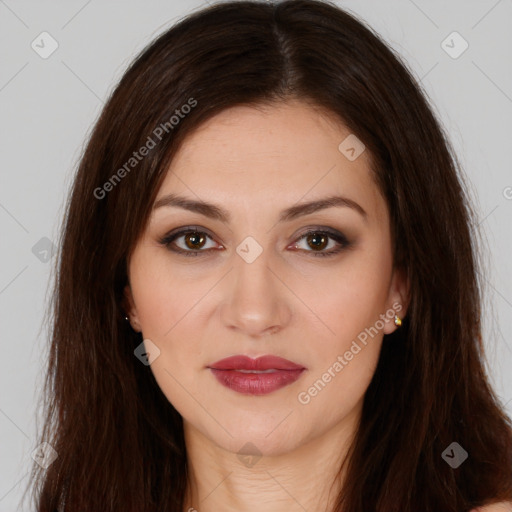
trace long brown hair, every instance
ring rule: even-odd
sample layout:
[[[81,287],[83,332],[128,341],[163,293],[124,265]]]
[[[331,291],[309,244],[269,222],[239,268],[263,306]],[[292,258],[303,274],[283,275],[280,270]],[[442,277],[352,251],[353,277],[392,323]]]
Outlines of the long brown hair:
[[[372,158],[372,170],[390,211],[395,266],[404,269],[411,285],[410,306],[402,328],[384,338],[379,363],[365,397],[361,422],[347,460],[347,476],[335,510],[347,512],[400,511],[463,512],[484,504],[512,499],[512,425],[486,377],[481,329],[481,290],[473,220],[457,159],[417,80],[391,49],[365,24],[332,3],[309,0],[289,0],[274,4],[246,1],[221,3],[191,14],[155,40],[133,62],[110,97],[90,137],[77,172],[64,219],[52,306],[52,334],[44,396],[45,421],[39,442],[48,442],[59,455],[46,470],[34,464],[32,482],[38,512],[71,511],[183,511],[187,477],[186,454],[181,416],[163,395],[150,370],[133,355],[142,339],[124,319],[123,289],[127,282],[127,258],[144,229],[157,192],[179,143],[203,122],[232,105],[276,104],[295,97],[332,112],[365,144]],[[469,457],[456,469],[442,455],[456,441]],[[144,157],[139,148],[150,148]]]

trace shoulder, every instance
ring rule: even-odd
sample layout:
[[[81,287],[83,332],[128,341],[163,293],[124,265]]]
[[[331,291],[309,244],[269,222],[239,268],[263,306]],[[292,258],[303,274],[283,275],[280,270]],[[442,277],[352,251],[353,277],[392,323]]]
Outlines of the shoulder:
[[[497,503],[489,505],[484,506],[476,509],[474,509],[470,512],[512,512],[512,502],[500,502],[502,503]]]

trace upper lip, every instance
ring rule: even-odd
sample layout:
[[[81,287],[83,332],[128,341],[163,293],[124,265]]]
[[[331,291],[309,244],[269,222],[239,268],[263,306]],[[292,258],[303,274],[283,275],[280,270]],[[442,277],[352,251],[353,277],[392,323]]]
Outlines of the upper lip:
[[[288,360],[274,355],[266,355],[253,359],[244,355],[236,355],[218,361],[207,367],[220,370],[253,370],[260,371],[272,369],[279,370],[297,370],[304,369],[304,367]]]

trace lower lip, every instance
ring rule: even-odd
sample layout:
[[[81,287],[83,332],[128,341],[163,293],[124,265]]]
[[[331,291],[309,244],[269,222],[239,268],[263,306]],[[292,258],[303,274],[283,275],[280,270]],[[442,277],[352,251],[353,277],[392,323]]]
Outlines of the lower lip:
[[[210,368],[214,375],[221,384],[239,393],[254,395],[264,395],[286,386],[296,381],[305,369],[291,370],[280,370],[270,373],[242,373],[236,370],[221,370]]]

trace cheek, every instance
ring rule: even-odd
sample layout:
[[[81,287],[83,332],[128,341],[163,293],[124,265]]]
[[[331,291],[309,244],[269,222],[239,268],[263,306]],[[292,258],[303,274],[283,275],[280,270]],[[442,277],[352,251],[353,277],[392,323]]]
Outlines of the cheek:
[[[170,402],[185,417],[194,417],[196,405],[190,398],[190,393],[195,396],[199,394],[194,376],[201,367],[200,362],[204,359],[203,348],[198,330],[197,315],[200,310],[200,299],[210,287],[204,281],[195,281],[188,279],[184,272],[176,273],[162,255],[151,256],[146,253],[134,258],[130,280],[139,322],[143,327],[143,337],[156,345],[160,352],[158,356],[151,364],[151,370],[160,388]]]
[[[164,342],[172,338],[175,332],[182,324],[187,322],[187,316],[201,299],[208,289],[207,282],[189,279],[185,270],[173,268],[163,254],[151,254],[133,258],[133,271],[130,276],[130,280],[138,317],[143,329],[144,336],[149,338],[153,337]]]
[[[300,388],[297,401],[303,409],[302,413],[308,417],[322,417],[326,425],[335,423],[349,414],[362,399],[372,379],[378,362],[382,341],[382,331],[376,328],[376,322],[384,311],[383,296],[375,287],[375,274],[358,273],[355,268],[351,276],[344,275],[339,284],[334,281],[331,287],[319,297],[316,310],[329,329],[320,324],[318,334],[314,334],[310,325],[305,326],[305,340],[314,340],[314,346],[310,348],[311,352],[308,360],[312,362],[309,374]]]
[[[195,389],[194,375],[203,369],[204,362],[208,357],[205,341],[207,314],[205,307],[208,302],[208,294],[218,279],[212,272],[204,273],[204,277],[194,277],[186,267],[174,265],[162,250],[150,255],[149,250],[134,258],[130,280],[139,321],[143,328],[143,337],[152,341],[160,349],[160,354],[151,365],[151,369],[162,390],[173,404],[186,403],[187,397],[183,396],[174,378],[191,390]]]
[[[338,265],[334,265],[323,271],[324,275],[320,277],[319,273],[297,280],[297,293],[322,322],[318,326],[316,322],[310,326],[320,329],[318,338],[323,341],[327,346],[331,345],[342,348],[366,328],[373,326],[380,315],[386,312],[391,270],[390,260],[385,254],[368,251],[360,251],[351,254]]]
[[[300,293],[305,294],[309,288],[308,304],[322,322],[309,322],[304,327],[308,339],[315,340],[310,360],[315,362],[303,389],[319,407],[333,400],[349,408],[361,398],[371,380],[378,361],[382,339],[383,320],[379,316],[386,313],[389,283],[391,271],[391,258],[381,252],[368,250],[354,253],[338,266],[330,267],[328,280],[322,280],[322,286],[312,286],[314,281],[306,282],[302,281]],[[328,414],[340,414],[331,409]],[[315,336],[313,330],[318,331]]]

